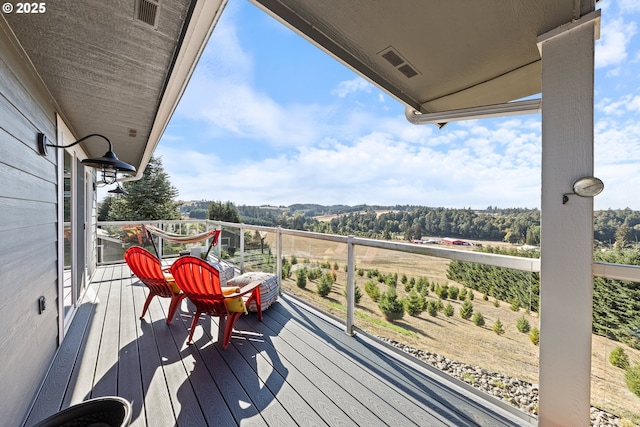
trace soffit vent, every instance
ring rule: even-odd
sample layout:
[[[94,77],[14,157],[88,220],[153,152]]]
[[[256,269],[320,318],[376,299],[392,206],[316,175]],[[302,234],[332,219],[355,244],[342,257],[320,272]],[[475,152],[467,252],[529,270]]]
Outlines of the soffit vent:
[[[398,68],[398,70],[408,78],[410,78],[418,74],[418,72],[409,65],[405,64]]]
[[[405,62],[396,52],[392,50],[388,50],[384,54],[380,55],[385,59],[392,65],[396,67],[404,63]]]
[[[414,67],[410,65],[406,59],[394,48],[390,46],[385,49],[377,53],[395,68],[408,78],[410,78],[419,74],[420,74]]]
[[[135,19],[139,21],[143,22],[157,29],[158,14],[159,6],[160,6],[159,1],[149,0],[136,0]]]

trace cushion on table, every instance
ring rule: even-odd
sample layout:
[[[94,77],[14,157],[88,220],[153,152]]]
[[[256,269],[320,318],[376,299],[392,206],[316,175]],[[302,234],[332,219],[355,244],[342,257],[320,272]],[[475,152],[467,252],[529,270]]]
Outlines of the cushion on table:
[[[279,287],[277,277],[275,274],[260,272],[247,272],[232,279],[227,282],[227,286],[237,286],[242,287],[255,282],[261,282],[260,287],[261,309],[263,311],[271,305],[278,299],[279,293]],[[257,307],[255,301],[252,300],[247,306],[248,311],[257,312]]]
[[[226,286],[228,281],[234,277],[235,273],[235,267],[231,264],[221,260],[219,261],[210,257],[205,261],[212,266],[219,272],[219,278],[221,286]]]

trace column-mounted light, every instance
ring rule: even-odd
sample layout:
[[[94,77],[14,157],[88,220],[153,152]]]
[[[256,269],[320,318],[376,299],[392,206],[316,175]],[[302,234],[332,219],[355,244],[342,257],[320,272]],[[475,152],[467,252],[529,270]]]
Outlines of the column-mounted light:
[[[116,182],[117,174],[121,172],[134,174],[137,171],[135,167],[119,160],[112,150],[112,143],[108,138],[100,134],[90,134],[66,146],[50,144],[45,134],[38,132],[38,146],[39,154],[43,156],[47,156],[47,147],[62,148],[69,148],[87,139],[95,136],[103,138],[109,145],[109,149],[102,157],[85,159],[80,162],[86,166],[96,168],[102,173],[102,181],[107,184],[111,184]]]
[[[595,197],[603,191],[604,187],[604,183],[599,178],[593,177],[584,177],[577,180],[573,185],[573,192],[563,194],[563,204],[566,204],[569,200],[569,196],[574,194],[583,197]]]

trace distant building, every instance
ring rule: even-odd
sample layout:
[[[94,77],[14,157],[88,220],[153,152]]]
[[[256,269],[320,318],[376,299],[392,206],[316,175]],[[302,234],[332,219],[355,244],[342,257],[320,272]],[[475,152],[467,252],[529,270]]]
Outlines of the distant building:
[[[442,237],[441,242],[445,244],[455,245],[472,246],[473,244],[469,242],[463,240],[450,238],[443,238]]]

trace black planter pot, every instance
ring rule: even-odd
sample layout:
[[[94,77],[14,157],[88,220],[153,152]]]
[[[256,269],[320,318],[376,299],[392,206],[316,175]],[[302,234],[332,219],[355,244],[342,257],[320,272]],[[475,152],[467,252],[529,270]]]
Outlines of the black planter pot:
[[[109,396],[88,400],[65,409],[37,423],[34,427],[86,427],[90,426],[111,427],[124,427],[128,426],[131,420],[131,414],[132,410],[130,402],[125,399],[115,396]]]

